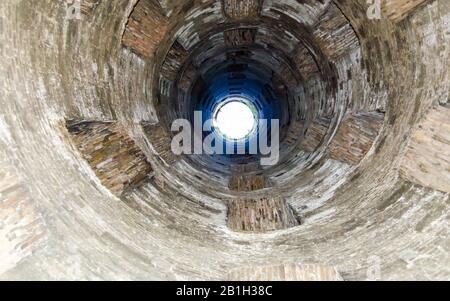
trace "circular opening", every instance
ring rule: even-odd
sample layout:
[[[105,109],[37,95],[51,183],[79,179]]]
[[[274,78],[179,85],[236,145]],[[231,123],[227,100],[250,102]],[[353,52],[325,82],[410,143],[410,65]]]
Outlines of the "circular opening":
[[[213,121],[214,128],[222,135],[226,138],[229,139],[239,140],[248,138],[256,129],[257,125],[257,115],[256,108],[246,100],[238,98],[233,98],[225,101],[216,108]]]

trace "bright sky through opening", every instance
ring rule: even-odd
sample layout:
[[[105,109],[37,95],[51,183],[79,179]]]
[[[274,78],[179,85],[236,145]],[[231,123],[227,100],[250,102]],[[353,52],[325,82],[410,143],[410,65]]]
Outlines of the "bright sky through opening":
[[[237,140],[246,138],[254,129],[256,126],[256,120],[254,115],[250,107],[246,104],[242,102],[238,101],[231,101],[220,107],[216,113],[214,123],[215,127],[225,136],[230,139],[235,139]]]

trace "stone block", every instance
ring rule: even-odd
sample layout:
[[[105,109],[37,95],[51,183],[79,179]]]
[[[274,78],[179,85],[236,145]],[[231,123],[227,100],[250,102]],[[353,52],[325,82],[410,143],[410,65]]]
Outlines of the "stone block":
[[[224,38],[226,46],[231,47],[235,47],[250,46],[255,43],[255,39],[257,31],[256,29],[250,28],[238,28],[240,29],[236,29],[226,30],[224,33]]]
[[[299,223],[292,210],[282,198],[260,198],[258,199],[237,199],[229,201],[227,223],[229,228],[234,231],[241,232],[265,232],[290,228],[299,225]]]
[[[132,51],[146,59],[152,58],[159,44],[164,37],[166,33],[168,25],[168,21],[162,9],[157,1],[144,0],[140,0],[134,9],[130,17],[126,26],[122,41],[125,46],[130,48]]]
[[[320,19],[319,24],[314,28],[313,35],[317,43],[328,58],[333,61],[337,61],[342,57],[360,46],[358,38],[350,23],[336,5],[332,4],[326,12]]]
[[[293,58],[297,68],[305,81],[309,80],[312,76],[313,75],[318,73],[319,71],[317,64],[314,58],[307,48],[301,44],[300,44],[295,52]]]
[[[450,108],[442,106],[440,106],[430,111],[413,133],[405,154],[402,160],[400,171],[402,178],[417,184],[445,192],[450,193]]]
[[[170,80],[174,81],[177,77],[183,64],[188,56],[188,52],[184,48],[178,41],[175,41],[169,51],[163,63],[161,71],[161,75]]]
[[[92,168],[104,186],[117,196],[121,196],[126,191],[141,183],[152,170],[151,166],[147,161],[146,156],[120,124],[116,122],[86,122],[72,122],[68,124],[68,129],[74,144],[84,158]]]
[[[230,178],[229,187],[231,190],[236,191],[254,191],[262,189],[266,187],[267,185],[267,180],[265,176],[263,175],[235,175]]]
[[[374,141],[378,135],[384,120],[384,114],[375,112],[370,113],[348,114],[344,119],[342,124],[330,145],[330,156],[332,159],[352,165],[357,165],[366,155],[372,146]]]
[[[326,118],[318,118],[311,123],[306,132],[305,136],[300,143],[299,146],[300,149],[307,152],[313,152],[319,147],[323,140],[327,132],[330,125],[330,120]]]
[[[171,149],[171,137],[167,131],[159,124],[153,124],[143,123],[142,125],[143,129],[153,148],[156,153],[156,155],[160,157],[166,164],[171,165],[175,163],[179,160],[179,156],[174,154]]]
[[[261,12],[261,0],[222,0],[223,6],[224,14],[227,18],[235,20],[249,19],[253,19],[259,16]]]

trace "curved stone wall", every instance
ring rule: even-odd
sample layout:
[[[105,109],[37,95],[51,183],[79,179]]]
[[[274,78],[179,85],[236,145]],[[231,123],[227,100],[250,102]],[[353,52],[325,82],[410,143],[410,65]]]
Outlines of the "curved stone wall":
[[[273,266],[314,267],[330,266],[346,280],[370,279],[375,264],[377,278],[387,280],[450,279],[449,210],[450,201],[449,124],[450,3],[445,0],[423,1],[392,0],[388,6],[383,6],[381,19],[370,20],[367,14],[368,6],[365,0],[305,1],[244,1],[248,6],[236,6],[234,1],[166,1],[147,0],[81,1],[80,11],[66,1],[0,1],[0,155],[0,279],[84,279],[219,280],[252,277]],[[176,40],[190,56],[197,43],[206,49],[198,55],[208,58],[221,38],[208,36],[208,31],[216,28],[219,33],[230,24],[262,28],[254,40],[271,53],[281,51],[293,63],[301,81],[291,89],[291,105],[300,109],[299,119],[291,124],[282,145],[283,158],[278,165],[266,168],[247,166],[210,166],[203,158],[175,157],[166,149],[170,134],[163,116],[177,116],[171,108],[170,88],[188,89],[199,69],[189,71],[188,60],[175,54],[170,64],[163,67]],[[263,233],[244,233],[232,231],[227,225],[229,199],[257,199],[271,195],[283,198],[297,220],[295,227]],[[66,124],[72,121],[114,124],[129,143],[105,144],[96,160],[86,160]],[[268,184],[259,190],[241,191],[230,189],[230,178],[236,173],[265,176]],[[134,185],[122,195],[108,186],[97,170]],[[83,136],[96,142],[104,134]],[[187,75],[186,80],[170,78],[170,74]],[[287,36],[274,35],[274,26]],[[145,167],[136,172],[128,164]],[[181,107],[180,115],[188,116],[189,112]],[[166,78],[161,78],[161,69],[168,72]],[[142,161],[134,161],[137,152]],[[147,173],[142,182],[141,171]]]

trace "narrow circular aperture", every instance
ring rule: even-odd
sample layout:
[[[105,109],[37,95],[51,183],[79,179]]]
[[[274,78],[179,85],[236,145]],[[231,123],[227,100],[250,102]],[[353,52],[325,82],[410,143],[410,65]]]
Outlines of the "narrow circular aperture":
[[[248,138],[253,133],[254,133],[257,127],[257,112],[253,105],[245,100],[238,98],[233,98],[225,101],[218,105],[214,113],[213,123],[215,130],[227,139],[240,140]]]

